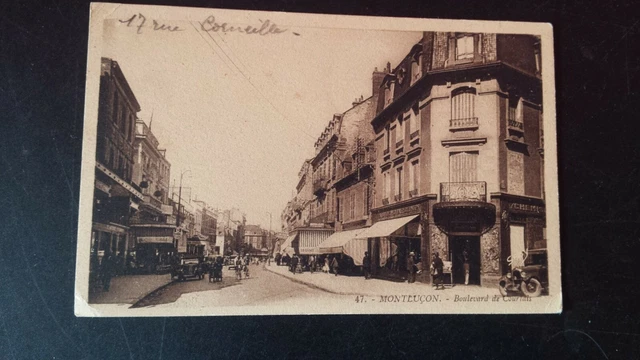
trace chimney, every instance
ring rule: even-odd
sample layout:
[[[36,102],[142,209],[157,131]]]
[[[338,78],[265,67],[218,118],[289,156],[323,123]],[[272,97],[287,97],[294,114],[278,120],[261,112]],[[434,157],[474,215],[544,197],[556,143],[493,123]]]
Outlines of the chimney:
[[[383,80],[386,74],[385,72],[378,71],[378,68],[376,67],[372,75],[372,94],[374,98],[377,98]]]

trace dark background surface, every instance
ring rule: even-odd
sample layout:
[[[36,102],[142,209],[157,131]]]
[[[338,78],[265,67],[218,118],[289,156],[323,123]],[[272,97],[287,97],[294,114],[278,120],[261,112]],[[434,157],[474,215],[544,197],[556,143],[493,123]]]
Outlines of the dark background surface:
[[[569,2],[541,1],[423,2],[375,1],[371,2],[243,1],[158,1],[166,5],[365,15],[552,22],[555,36],[564,309],[563,315],[527,316],[321,316],[87,319],[73,316],[73,297],[89,4],[77,1],[51,3],[15,2],[0,5],[0,113],[1,155],[0,208],[2,212],[0,251],[0,358],[74,359],[265,358],[467,358],[640,358],[640,334],[636,259],[640,242],[638,112],[638,22],[633,1]]]

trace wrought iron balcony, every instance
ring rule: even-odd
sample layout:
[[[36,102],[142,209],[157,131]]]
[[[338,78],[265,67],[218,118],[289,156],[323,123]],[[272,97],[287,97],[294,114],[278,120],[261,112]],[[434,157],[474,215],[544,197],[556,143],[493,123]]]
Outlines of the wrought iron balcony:
[[[478,128],[479,126],[477,117],[470,117],[472,118],[467,118],[451,119],[450,122],[450,129],[452,130],[469,129]]]
[[[454,202],[467,201],[486,202],[487,197],[486,194],[486,182],[477,181],[475,182],[458,182],[440,183],[440,190],[441,202]]]
[[[320,195],[327,191],[327,178],[323,176],[319,176],[314,179],[312,189],[313,187],[313,193],[317,195]]]
[[[523,122],[512,119],[509,119],[508,122],[508,128],[511,130],[516,130],[522,132],[524,131],[524,127]]]

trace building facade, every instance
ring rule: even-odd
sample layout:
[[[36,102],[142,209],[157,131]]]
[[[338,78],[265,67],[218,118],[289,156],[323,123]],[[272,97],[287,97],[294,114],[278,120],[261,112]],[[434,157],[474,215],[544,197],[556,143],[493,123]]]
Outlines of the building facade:
[[[375,135],[375,193],[371,227],[362,235],[367,237],[376,276],[405,279],[408,253],[414,252],[423,268],[428,268],[433,254],[438,252],[456,284],[464,280],[462,253],[468,252],[471,284],[492,285],[525,249],[547,247],[544,237],[545,215],[542,170],[542,104],[539,40],[534,36],[444,32],[424,32],[422,38],[393,70],[388,65],[381,83],[376,115],[371,122]],[[431,281],[424,271],[422,281]]]
[[[134,245],[129,233],[130,217],[137,213],[140,203],[144,198],[140,188],[132,182],[132,173],[134,162],[134,147],[136,114],[140,111],[140,106],[118,63],[109,58],[101,58],[101,67],[98,117],[94,196],[91,243],[91,259],[90,274],[95,274],[104,255],[109,253],[117,256],[121,264],[125,264],[125,260]]]

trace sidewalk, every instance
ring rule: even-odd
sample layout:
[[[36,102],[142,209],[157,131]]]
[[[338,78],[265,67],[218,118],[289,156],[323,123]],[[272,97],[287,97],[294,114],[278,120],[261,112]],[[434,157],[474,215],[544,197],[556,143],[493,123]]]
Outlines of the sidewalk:
[[[422,292],[445,293],[453,295],[465,295],[477,296],[498,293],[497,289],[474,286],[457,285],[452,288],[448,287],[444,290],[440,290],[436,291],[432,285],[418,282],[411,284],[406,282],[402,283],[377,279],[373,279],[365,280],[364,277],[354,276],[345,276],[330,274],[319,272],[314,273],[304,272],[301,274],[294,274],[290,272],[286,266],[278,266],[274,264],[270,266],[264,266],[266,270],[285,277],[293,281],[305,284],[331,293],[343,295],[355,295],[374,296],[394,294],[404,294],[418,291]]]
[[[133,304],[142,298],[155,290],[172,282],[170,274],[163,274],[159,275],[124,275],[112,278],[110,286],[110,291],[106,292],[99,288],[95,293],[90,293],[90,303],[101,304]]]

